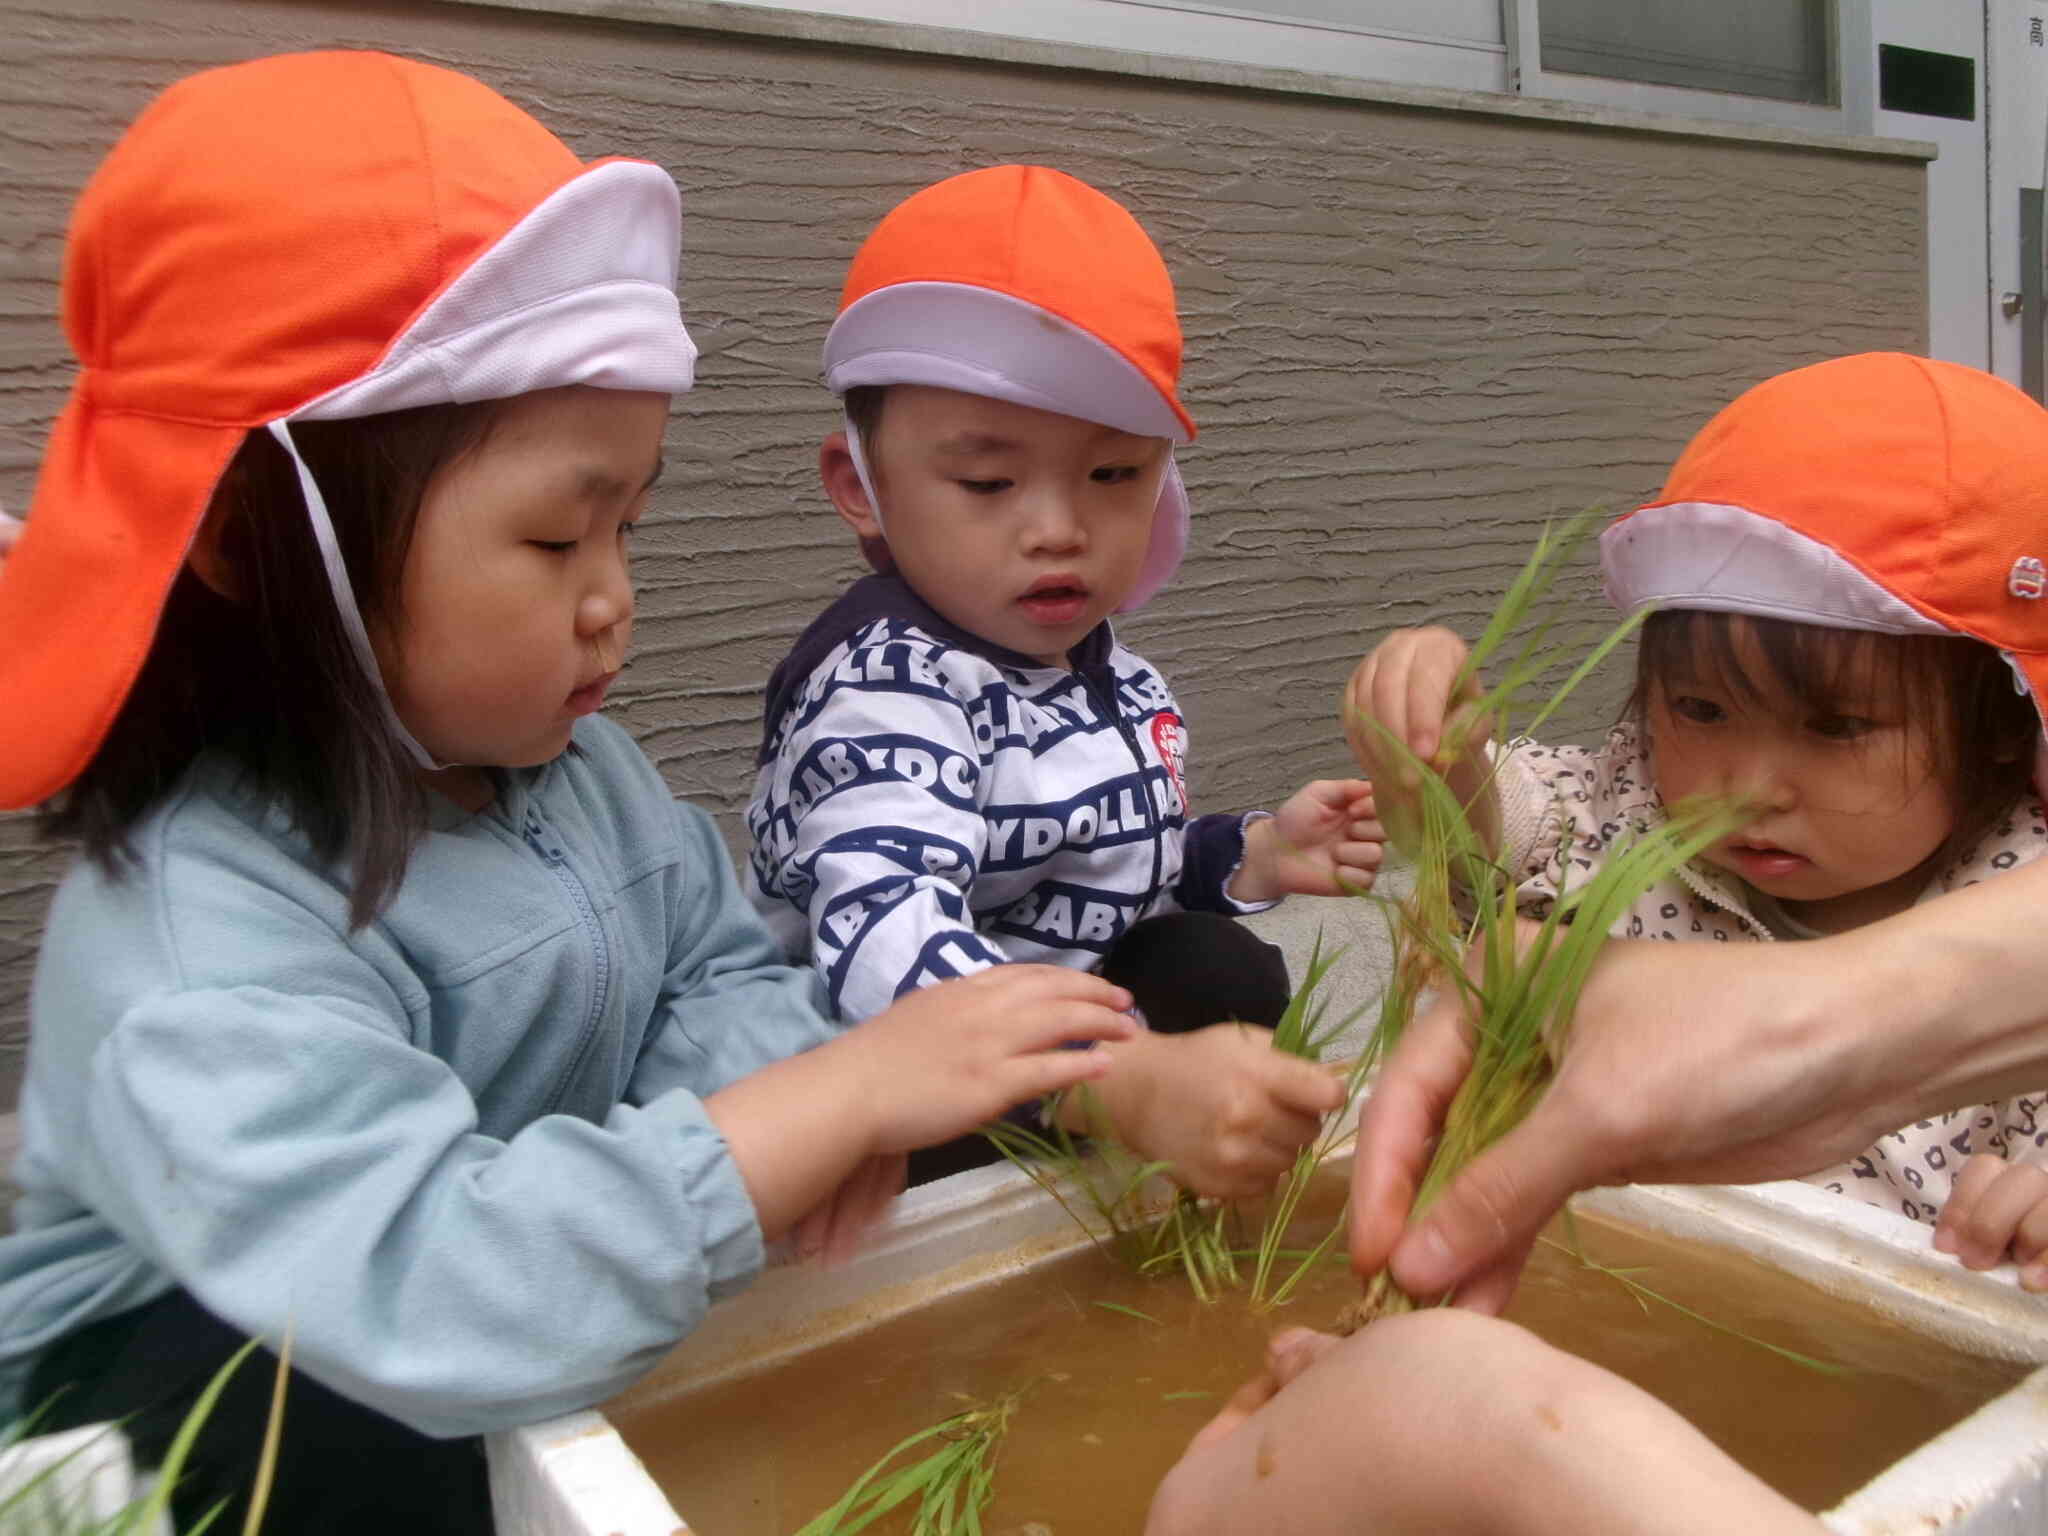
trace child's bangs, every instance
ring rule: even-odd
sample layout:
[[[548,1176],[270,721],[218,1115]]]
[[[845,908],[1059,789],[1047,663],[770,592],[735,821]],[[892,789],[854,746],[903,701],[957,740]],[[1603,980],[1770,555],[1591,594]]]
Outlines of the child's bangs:
[[[1935,636],[1898,636],[1722,612],[1687,609],[1654,613],[1643,627],[1639,647],[1639,683],[1664,687],[1704,686],[1773,712],[1885,716],[1902,711],[1928,719],[1948,707],[1958,682],[1956,662],[1977,663],[1958,654],[1968,643]]]

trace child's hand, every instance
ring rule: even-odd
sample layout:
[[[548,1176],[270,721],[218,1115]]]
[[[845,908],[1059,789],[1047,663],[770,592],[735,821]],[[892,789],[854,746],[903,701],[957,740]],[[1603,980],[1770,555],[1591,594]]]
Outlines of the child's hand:
[[[1932,1245],[1939,1251],[1954,1254],[1970,1269],[1989,1269],[2010,1257],[2020,1267],[2019,1284],[2028,1291],[2048,1292],[2048,1171],[2032,1163],[2011,1163],[1994,1153],[1975,1154],[1959,1173],[1937,1223]]]
[[[1362,894],[1371,888],[1381,863],[1385,833],[1377,819],[1372,785],[1364,780],[1312,781],[1289,799],[1272,817],[1255,820],[1246,829],[1243,861],[1225,888],[1234,899],[1252,904],[1288,894],[1328,896]]]
[[[1262,1368],[1259,1374],[1242,1385],[1218,1412],[1191,1440],[1183,1455],[1189,1457],[1235,1432],[1272,1398],[1343,1342],[1338,1336],[1296,1326],[1283,1329],[1269,1338]]]
[[[1431,627],[1394,631],[1357,666],[1342,698],[1343,725],[1356,758],[1377,787],[1380,808],[1400,830],[1415,816],[1419,783],[1415,769],[1390,751],[1387,736],[1403,744],[1415,757],[1440,769],[1460,801],[1474,808],[1477,829],[1491,837],[1490,793],[1480,802],[1486,784],[1489,723],[1473,712],[1480,691],[1475,680],[1457,681],[1470,652],[1464,641],[1447,628]]]
[[[814,1049],[777,1061],[722,1088],[703,1103],[747,1186],[764,1240],[807,1226],[798,1244],[830,1249],[835,1228],[850,1240],[892,1197],[893,1154],[943,1141],[988,1121],[1013,1106],[1103,1075],[1113,1063],[1111,1049],[1063,1050],[1069,1044],[1133,1039],[1130,993],[1094,975],[1063,967],[1006,965],[913,991],[886,1010]]]
[[[853,1258],[867,1232],[883,1217],[906,1185],[908,1154],[890,1153],[869,1158],[860,1163],[826,1200],[796,1224],[793,1245],[800,1260],[821,1262],[830,1269]]]
[[[1172,1178],[1197,1195],[1231,1199],[1264,1194],[1319,1131],[1323,1117],[1342,1103],[1343,1089],[1334,1076],[1322,1067],[1275,1049],[1266,1029],[1225,1023],[1182,1034],[1147,1034],[1118,1051],[1117,1068],[1094,1089],[1112,1137],[1146,1160],[1169,1163]],[[1065,1119],[1072,1123],[1078,1111],[1070,1099]]]
[[[1377,782],[1384,780],[1414,788],[1414,774],[1390,759],[1381,730],[1403,744],[1419,759],[1433,761],[1450,735],[1465,734],[1464,754],[1477,754],[1488,739],[1483,723],[1460,717],[1460,708],[1469,707],[1478,697],[1476,682],[1469,681],[1452,693],[1470,650],[1461,638],[1446,628],[1432,626],[1394,631],[1358,664],[1346,689],[1343,714],[1347,736],[1363,769]]]
[[[892,1153],[937,1144],[991,1120],[1016,1105],[1101,1077],[1111,1069],[1115,1049],[1062,1049],[1074,1043],[1127,1041],[1137,1034],[1130,993],[1092,974],[1058,966],[1007,964],[914,991],[822,1049],[843,1054],[860,1076],[861,1097],[872,1116],[872,1153]]]

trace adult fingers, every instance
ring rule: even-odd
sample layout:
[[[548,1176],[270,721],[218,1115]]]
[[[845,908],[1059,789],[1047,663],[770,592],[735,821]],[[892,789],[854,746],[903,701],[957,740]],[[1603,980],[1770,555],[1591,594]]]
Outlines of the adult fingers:
[[[1457,1308],[1493,1316],[1500,1316],[1512,1299],[1537,1239],[1532,1238],[1461,1282],[1449,1299]]]
[[[1380,1072],[1361,1112],[1354,1156],[1349,1244],[1353,1268],[1364,1277],[1381,1271],[1402,1232],[1446,1111],[1470,1068],[1472,1053],[1459,992],[1447,990],[1409,1029]]]
[[[1430,1297],[1464,1290],[1510,1267],[1519,1273],[1516,1254],[1526,1254],[1540,1229],[1573,1193],[1596,1182],[1600,1170],[1593,1143],[1561,1113],[1557,1094],[1548,1094],[1520,1125],[1472,1162],[1436,1198],[1419,1222],[1402,1236],[1389,1261],[1396,1280],[1411,1296]]]

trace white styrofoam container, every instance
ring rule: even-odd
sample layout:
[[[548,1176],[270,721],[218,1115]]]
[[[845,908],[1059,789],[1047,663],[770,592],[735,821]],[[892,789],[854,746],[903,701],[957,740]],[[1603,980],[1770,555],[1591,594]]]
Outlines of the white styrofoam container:
[[[714,1312],[629,1398],[772,1361],[965,1288],[1019,1273],[1073,1251],[1086,1242],[1052,1199],[1007,1165],[964,1173],[909,1193],[863,1255],[839,1271],[780,1265]],[[1931,1250],[1929,1228],[1803,1184],[1785,1183],[1736,1188],[1633,1187],[1582,1196],[1579,1207],[1702,1243],[1732,1247],[1972,1355],[2048,1363],[2048,1299],[2019,1291],[2011,1267],[1978,1274]],[[1873,1536],[1906,1530],[1960,1536],[2036,1536],[2048,1528],[2048,1368],[2044,1368],[1886,1470],[1822,1517],[1839,1536]],[[716,1530],[693,1532],[601,1413],[592,1410],[490,1438],[493,1497],[501,1536],[725,1536]]]
[[[25,1439],[0,1450],[0,1506],[6,1509],[4,1524],[9,1536],[55,1536],[112,1521],[149,1495],[149,1480],[135,1474],[129,1442],[118,1424],[102,1423]],[[172,1536],[168,1518],[160,1515],[146,1524],[138,1521],[129,1527],[129,1536]]]

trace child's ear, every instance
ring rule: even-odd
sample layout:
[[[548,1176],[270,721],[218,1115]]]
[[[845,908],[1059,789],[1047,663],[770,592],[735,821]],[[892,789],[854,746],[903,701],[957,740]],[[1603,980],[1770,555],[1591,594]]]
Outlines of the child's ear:
[[[838,514],[863,542],[883,539],[883,530],[856,469],[844,430],[830,433],[821,443],[819,461],[821,481]]]
[[[212,498],[188,553],[188,564],[203,583],[219,596],[232,602],[241,600],[242,592],[239,574],[225,547],[225,534],[239,500],[233,493],[231,468]]]

